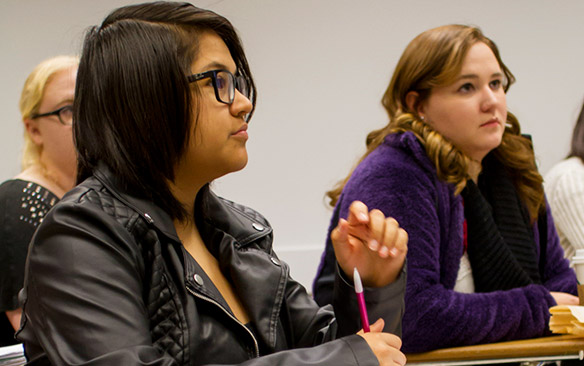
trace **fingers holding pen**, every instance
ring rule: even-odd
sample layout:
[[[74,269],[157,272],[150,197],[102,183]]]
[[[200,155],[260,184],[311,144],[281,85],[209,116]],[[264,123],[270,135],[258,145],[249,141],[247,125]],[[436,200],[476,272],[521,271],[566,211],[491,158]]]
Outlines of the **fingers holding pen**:
[[[400,350],[402,343],[400,338],[390,333],[374,332],[364,333],[360,332],[357,334],[364,338],[379,361],[379,364],[384,366],[389,365],[405,365],[407,360],[404,354]]]
[[[347,220],[349,225],[353,226],[366,225],[369,223],[369,211],[366,205],[362,202],[358,201],[353,201],[349,208]]]
[[[340,219],[336,228],[332,231],[331,236],[333,243],[346,243],[350,245],[351,251],[357,250],[363,244],[368,245],[369,237],[370,237],[369,230],[370,217],[368,209],[366,205],[359,201],[354,201],[349,208],[347,219]]]
[[[395,232],[395,236],[393,236],[392,243],[395,245],[391,248],[390,253],[393,257],[397,257],[401,255],[405,255],[407,253],[409,237],[406,231],[397,224],[397,221],[394,220],[396,225]]]
[[[388,253],[388,249],[386,245],[384,245],[386,221],[385,223],[385,216],[379,209],[374,209],[369,212],[369,223],[370,237],[367,244],[370,250],[374,251],[378,251],[381,257],[387,257]]]
[[[347,221],[347,234],[358,239],[367,247],[372,251],[376,251],[381,258],[394,257],[404,253],[407,249],[408,235],[399,225],[395,219],[390,217],[385,217],[384,213],[377,209],[369,211],[366,205],[359,201],[355,201],[350,205]]]
[[[390,217],[386,218],[381,211],[375,209],[376,213],[372,211],[372,215],[375,215],[375,225],[372,225],[371,229],[375,239],[379,242],[379,248],[377,249],[379,256],[383,258],[392,257],[396,257],[399,252],[397,251],[403,247],[402,239],[401,237],[405,231],[399,227],[398,223],[395,219]]]
[[[367,287],[381,287],[393,282],[400,274],[404,264],[407,250],[408,235],[399,225],[395,219],[386,217],[381,210],[374,209],[370,211],[364,203],[355,200],[349,208],[347,219],[340,219],[337,226],[331,233],[331,238],[337,261],[344,273],[351,279],[354,267],[359,269],[363,283]]]

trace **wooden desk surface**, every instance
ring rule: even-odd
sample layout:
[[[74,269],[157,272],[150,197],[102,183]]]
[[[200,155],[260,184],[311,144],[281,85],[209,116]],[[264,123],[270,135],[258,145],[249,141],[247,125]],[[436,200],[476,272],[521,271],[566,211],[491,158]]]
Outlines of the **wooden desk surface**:
[[[524,340],[450,348],[415,354],[407,354],[408,364],[413,363],[444,361],[454,361],[477,360],[505,358],[535,357],[544,356],[553,356],[578,355],[580,351],[584,351],[584,338],[572,335],[561,335],[556,336]]]

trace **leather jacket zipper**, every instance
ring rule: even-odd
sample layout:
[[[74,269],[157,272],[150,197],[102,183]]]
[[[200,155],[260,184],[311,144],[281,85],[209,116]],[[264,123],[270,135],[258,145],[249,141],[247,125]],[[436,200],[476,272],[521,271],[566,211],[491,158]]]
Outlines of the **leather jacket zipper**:
[[[213,299],[203,295],[201,295],[190,289],[189,286],[186,286],[187,291],[196,297],[203,300],[210,302],[218,307],[228,316],[232,319],[244,329],[251,337],[254,343],[255,351],[255,358],[259,357],[259,348],[258,343],[255,337],[251,331],[241,322],[235,317],[226,310],[226,309]]]

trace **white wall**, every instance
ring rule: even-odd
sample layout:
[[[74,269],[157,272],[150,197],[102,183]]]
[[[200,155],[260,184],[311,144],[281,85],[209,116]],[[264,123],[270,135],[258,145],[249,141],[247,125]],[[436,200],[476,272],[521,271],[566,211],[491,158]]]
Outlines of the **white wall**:
[[[379,101],[401,52],[409,41],[422,30],[449,23],[476,24],[498,44],[504,61],[518,79],[508,94],[508,105],[522,123],[523,131],[532,134],[541,169],[544,173],[567,153],[572,127],[584,97],[584,0],[492,0],[487,2],[471,0],[360,0],[228,0],[222,1],[202,0],[195,4],[214,10],[230,19],[241,34],[259,90],[257,111],[250,125],[248,146],[250,161],[246,170],[218,180],[214,185],[219,194],[257,209],[268,217],[275,229],[275,246],[280,255],[291,264],[293,275],[307,285],[311,283],[324,241],[330,213],[323,203],[323,193],[345,175],[363,150],[366,133],[387,123]],[[116,0],[0,0],[0,107],[3,123],[0,139],[0,181],[18,173],[22,130],[17,106],[20,90],[27,75],[38,62],[55,54],[79,52],[84,28],[99,22],[111,9],[132,2]]]

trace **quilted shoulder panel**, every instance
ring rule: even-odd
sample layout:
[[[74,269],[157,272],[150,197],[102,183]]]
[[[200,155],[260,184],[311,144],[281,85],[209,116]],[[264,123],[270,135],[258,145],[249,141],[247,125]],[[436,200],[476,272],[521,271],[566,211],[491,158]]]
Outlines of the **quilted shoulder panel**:
[[[112,195],[107,188],[103,187],[98,190],[88,190],[83,196],[80,202],[85,200],[100,208],[122,225],[131,233],[139,247],[144,261],[144,283],[143,298],[148,310],[150,325],[150,331],[153,344],[160,352],[170,355],[181,365],[188,364],[189,347],[187,343],[188,333],[186,318],[175,283],[171,280],[165,259],[162,253],[160,237],[155,229],[151,226],[133,209],[129,207]]]
[[[104,186],[99,190],[89,190],[80,198],[80,202],[86,201],[91,203],[102,209],[107,214],[113,217],[125,227],[127,228],[130,221],[138,216],[140,216],[135,211],[111,195]]]

